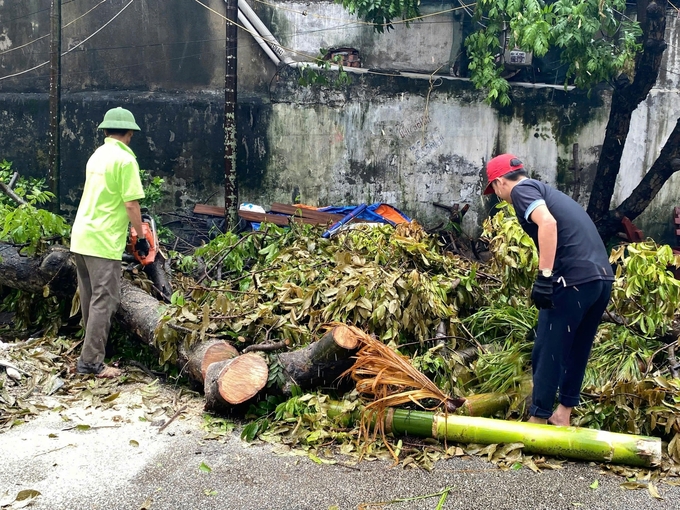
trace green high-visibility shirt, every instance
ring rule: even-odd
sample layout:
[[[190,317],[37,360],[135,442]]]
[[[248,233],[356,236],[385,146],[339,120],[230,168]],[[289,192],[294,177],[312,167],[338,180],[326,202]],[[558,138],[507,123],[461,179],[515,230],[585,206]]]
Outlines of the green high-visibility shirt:
[[[113,260],[120,260],[125,247],[128,229],[128,219],[125,204],[145,197],[139,173],[139,167],[133,151],[123,143],[113,138],[106,138],[105,143],[94,152],[88,161],[86,168],[86,179],[82,195],[72,230],[71,243],[71,252]]]

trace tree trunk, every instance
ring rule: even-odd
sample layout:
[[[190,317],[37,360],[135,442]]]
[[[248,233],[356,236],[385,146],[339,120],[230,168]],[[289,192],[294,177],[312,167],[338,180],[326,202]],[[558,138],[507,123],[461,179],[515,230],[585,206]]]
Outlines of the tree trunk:
[[[609,212],[616,181],[620,170],[621,158],[630,128],[630,123],[633,112],[646,97],[656,81],[662,58],[666,45],[664,38],[666,22],[665,13],[667,0],[658,0],[648,4],[644,2],[637,3],[643,31],[642,41],[643,49],[636,62],[634,79],[631,84],[625,75],[620,76],[615,85],[609,118],[587,211],[597,226],[601,236],[606,240],[617,232],[618,224]]]
[[[290,394],[294,386],[298,386],[304,389],[333,385],[338,377],[346,370],[352,366],[354,362],[351,356],[356,352],[359,346],[359,340],[347,326],[339,325],[331,329],[320,339],[299,350],[279,354],[278,359],[283,368],[288,379],[281,389],[286,394]]]
[[[199,343],[193,347],[189,353],[185,356],[186,362],[182,364],[191,378],[196,381],[205,382],[207,371],[211,364],[225,361],[237,357],[239,354],[236,348],[225,341],[217,339],[213,339]]]

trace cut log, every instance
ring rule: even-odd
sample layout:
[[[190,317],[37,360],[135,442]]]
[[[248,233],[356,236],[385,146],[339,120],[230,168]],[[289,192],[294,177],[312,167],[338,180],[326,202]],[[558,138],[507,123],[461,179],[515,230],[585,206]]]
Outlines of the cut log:
[[[267,382],[269,372],[267,362],[259,355],[255,353],[247,353],[225,361],[213,363],[207,368],[204,384],[206,410],[225,410],[231,406],[243,403],[255,396],[264,388]]]
[[[121,283],[121,305],[116,315],[121,324],[134,333],[147,344],[156,348],[155,335],[160,333],[158,329],[161,325],[160,302],[146,292],[124,279]],[[224,340],[214,339],[196,344],[191,349],[186,349],[181,341],[176,342],[177,346],[177,364],[182,370],[186,370],[191,379],[203,385],[208,367],[212,364],[233,358],[238,355],[238,351]],[[170,332],[167,327],[162,334],[176,334],[176,332]]]
[[[186,357],[187,359],[186,370],[190,377],[197,381],[205,382],[206,373],[209,366],[214,363],[222,362],[235,357],[239,355],[237,349],[225,341],[217,339],[211,339],[197,344]]]
[[[337,325],[331,329],[318,340],[301,349],[281,354],[277,357],[288,379],[281,389],[284,394],[290,394],[294,386],[298,386],[303,389],[333,385],[341,374],[353,365],[354,361],[353,357],[360,345],[359,337],[348,327],[343,325]]]

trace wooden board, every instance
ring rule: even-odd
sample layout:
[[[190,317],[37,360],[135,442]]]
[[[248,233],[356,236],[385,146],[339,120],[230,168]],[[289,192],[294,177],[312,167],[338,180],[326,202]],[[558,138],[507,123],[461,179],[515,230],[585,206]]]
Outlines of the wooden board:
[[[643,232],[634,225],[627,217],[623,217],[621,221],[625,233],[627,237],[628,242],[640,242],[644,241],[644,236]]]
[[[267,222],[282,226],[288,226],[290,221],[314,225],[326,225],[326,221],[316,220],[308,218],[303,218],[291,216],[287,216],[239,210],[238,213],[239,217],[252,222]]]
[[[201,214],[208,215],[212,216],[225,217],[225,208],[220,206],[213,206],[201,204],[196,204],[193,210],[194,214]]]
[[[287,214],[305,218],[309,218],[317,220],[321,220],[325,222],[334,223],[342,219],[343,215],[328,213],[311,209],[296,207],[295,205],[278,203],[272,203],[270,208],[272,212]]]
[[[271,207],[272,212],[295,216],[301,218],[312,220],[302,222],[317,225],[330,225],[342,219],[343,215],[327,213],[309,209],[300,208],[293,205],[278,203],[273,203]],[[194,214],[200,214],[221,217],[225,217],[225,211],[224,207],[201,204],[196,204],[193,210]],[[278,219],[272,220],[265,220],[279,225],[288,225],[288,219],[284,217],[270,214]],[[240,214],[244,211],[239,211],[239,216],[246,218]],[[265,221],[253,219],[251,221]],[[255,212],[253,214],[264,214]],[[285,218],[282,221],[278,218]]]

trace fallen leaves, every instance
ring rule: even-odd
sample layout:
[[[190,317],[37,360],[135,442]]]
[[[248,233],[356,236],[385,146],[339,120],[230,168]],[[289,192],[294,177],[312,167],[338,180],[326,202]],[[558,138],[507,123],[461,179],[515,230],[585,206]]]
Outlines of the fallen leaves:
[[[7,510],[14,510],[26,507],[33,503],[36,498],[42,494],[39,491],[31,489],[26,489],[18,492],[16,496],[12,497],[6,492],[0,500],[0,508]]]

